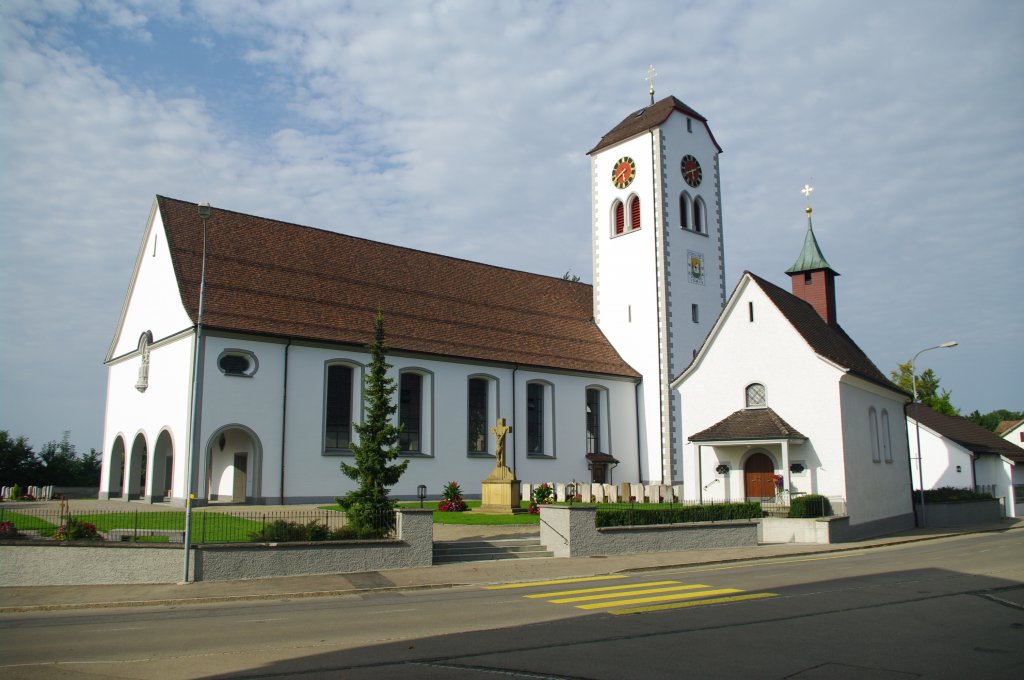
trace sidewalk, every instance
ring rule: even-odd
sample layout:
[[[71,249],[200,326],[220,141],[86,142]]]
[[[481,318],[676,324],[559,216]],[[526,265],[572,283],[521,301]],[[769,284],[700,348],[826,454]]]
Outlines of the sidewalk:
[[[551,558],[458,563],[430,567],[347,574],[306,576],[240,581],[201,582],[186,584],[155,584],[68,586],[0,587],[0,613],[113,607],[198,604],[219,602],[337,596],[374,592],[535,581],[721,563],[779,558],[866,549],[975,533],[1024,529],[1024,519],[1017,518],[989,524],[949,529],[916,529],[898,534],[864,541],[831,545],[777,544],[746,548],[683,551],[583,558]],[[497,538],[536,533],[537,526],[457,526],[435,525],[434,540],[457,540],[463,538]]]

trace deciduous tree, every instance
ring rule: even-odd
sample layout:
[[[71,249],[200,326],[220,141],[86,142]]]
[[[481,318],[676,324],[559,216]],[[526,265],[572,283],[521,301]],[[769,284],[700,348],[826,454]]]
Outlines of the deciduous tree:
[[[950,391],[940,388],[940,380],[936,375],[933,370],[929,368],[916,376],[916,384],[918,401],[938,412],[948,415],[959,415],[959,409],[952,405],[950,399]],[[891,380],[907,392],[913,394],[913,375],[910,362],[898,364],[898,369],[890,373]]]

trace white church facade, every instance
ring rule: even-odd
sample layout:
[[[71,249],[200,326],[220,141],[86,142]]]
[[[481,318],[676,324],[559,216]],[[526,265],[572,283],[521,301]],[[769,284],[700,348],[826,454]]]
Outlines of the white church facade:
[[[854,510],[902,491],[904,479],[878,487],[878,470],[907,468],[905,438],[889,446],[893,460],[874,468],[865,409],[885,410],[895,431],[905,430],[900,394],[860,352],[854,371],[815,348],[782,351],[787,343],[806,343],[781,307],[811,306],[786,292],[772,302],[764,282],[747,274],[726,306],[718,145],[704,117],[672,96],[629,115],[591,149],[593,285],[471,262],[159,196],[154,201],[106,365],[108,374],[100,497],[183,503],[190,492],[199,502],[291,503],[332,501],[353,484],[339,471],[363,412],[362,389],[376,312],[382,312],[409,467],[392,493],[410,499],[422,483],[433,497],[452,479],[471,495],[496,463],[491,427],[499,417],[509,424],[508,464],[522,482],[634,482],[682,485],[686,500],[751,497],[741,480],[746,454],[724,440],[693,438],[737,410],[736,397],[753,382],[770,386],[768,405],[799,428],[793,438],[764,441],[760,449],[789,490],[831,494]],[[778,349],[752,352],[738,333],[747,302],[763,307],[760,326]],[[861,515],[866,523],[909,513],[909,493],[905,503],[883,504]],[[810,388],[800,381],[806,365],[840,376]],[[733,477],[705,489],[719,465],[732,465]],[[821,322],[839,337],[847,337],[834,323]],[[780,357],[797,362],[787,376]],[[791,473],[798,461],[807,472]]]

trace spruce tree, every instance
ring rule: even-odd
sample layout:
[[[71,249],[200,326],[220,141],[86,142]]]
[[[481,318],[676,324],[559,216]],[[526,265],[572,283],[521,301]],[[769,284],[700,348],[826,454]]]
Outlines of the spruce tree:
[[[388,498],[388,492],[399,480],[410,462],[394,463],[400,452],[399,440],[402,428],[392,423],[397,407],[391,399],[397,388],[395,381],[386,375],[391,366],[385,361],[384,326],[382,313],[378,312],[375,319],[375,341],[370,347],[371,361],[365,383],[366,414],[362,423],[353,425],[360,441],[351,443],[350,447],[354,454],[354,465],[341,461],[341,470],[348,477],[357,483],[358,487],[337,500],[346,512],[349,525],[361,539],[386,535],[393,527],[394,502]]]

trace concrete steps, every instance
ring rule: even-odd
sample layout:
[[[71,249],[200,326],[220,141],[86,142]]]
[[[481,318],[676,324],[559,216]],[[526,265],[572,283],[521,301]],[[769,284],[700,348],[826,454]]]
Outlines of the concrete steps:
[[[553,557],[553,553],[545,549],[537,538],[472,540],[434,541],[433,560],[434,565],[458,562],[502,560],[509,559],[527,559]]]

